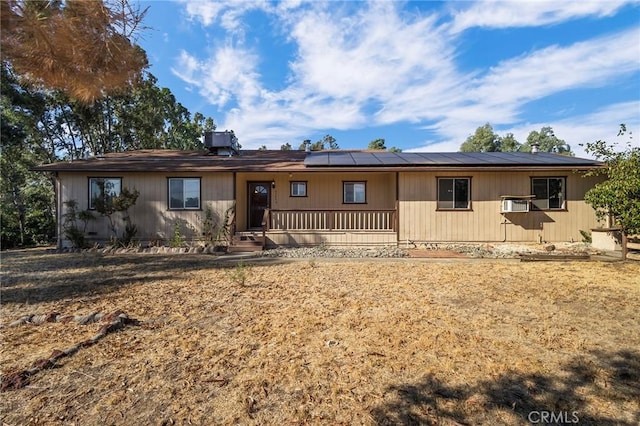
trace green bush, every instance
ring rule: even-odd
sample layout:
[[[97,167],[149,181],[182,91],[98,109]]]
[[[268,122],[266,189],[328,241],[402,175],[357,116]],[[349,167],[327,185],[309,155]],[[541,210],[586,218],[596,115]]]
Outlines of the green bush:
[[[587,231],[581,230],[579,231],[582,236],[582,242],[585,243],[592,243],[592,235],[590,231]]]

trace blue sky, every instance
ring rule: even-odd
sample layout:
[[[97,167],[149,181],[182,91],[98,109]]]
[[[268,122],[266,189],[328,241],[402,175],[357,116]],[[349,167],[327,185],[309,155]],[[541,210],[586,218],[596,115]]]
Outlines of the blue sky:
[[[275,150],[288,141],[295,149],[305,138],[315,141],[330,133],[343,149],[364,149],[372,139],[385,138],[387,147],[395,146],[407,151],[456,152],[462,142],[480,126],[488,122],[499,135],[511,132],[523,143],[530,131],[549,125],[580,156],[586,156],[578,144],[601,139],[614,142],[619,124],[624,122],[631,131],[640,132],[640,1],[511,1],[505,2],[303,1],[293,0],[278,2],[245,0],[223,1],[180,0],[139,2],[141,7],[150,6],[144,23],[151,28],[140,34],[139,44],[147,51],[153,74],[193,113],[197,111],[213,118],[220,130],[234,130],[244,148],[252,149],[264,145]]]

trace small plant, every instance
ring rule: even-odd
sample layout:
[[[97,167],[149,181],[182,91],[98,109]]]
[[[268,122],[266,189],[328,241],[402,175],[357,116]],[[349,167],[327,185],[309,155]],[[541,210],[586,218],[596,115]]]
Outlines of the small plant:
[[[579,231],[582,236],[582,242],[585,243],[592,243],[592,235],[590,231],[579,230]]]
[[[241,286],[245,286],[247,281],[248,275],[250,268],[241,261],[236,264],[235,268],[229,272],[229,278],[235,283]]]
[[[71,226],[64,230],[65,237],[69,240],[74,248],[83,248],[87,247],[87,241],[83,232],[75,226]]]
[[[216,237],[216,229],[218,224],[217,215],[215,211],[209,206],[206,206],[204,210],[204,218],[202,218],[202,233],[204,240],[212,245],[215,243]]]
[[[87,247],[87,241],[85,235],[87,226],[89,221],[95,220],[95,216],[90,212],[86,210],[80,211],[78,212],[77,208],[78,204],[76,200],[70,200],[63,202],[66,207],[66,212],[64,215],[64,221],[63,228],[65,237],[70,241],[74,248],[83,248]],[[78,221],[82,222],[82,227],[78,226]]]
[[[137,231],[137,226],[129,221],[127,221],[124,229],[123,236],[119,240],[119,242],[122,246],[127,247],[131,246],[134,242]]]
[[[314,268],[317,266],[316,260],[314,259],[310,259],[308,262],[308,266],[313,269]]]
[[[228,241],[230,234],[230,219],[235,210],[235,205],[233,205],[226,210],[222,219],[221,220],[216,211],[209,206],[206,206],[204,212],[204,217],[201,218],[202,224],[202,234],[206,242],[213,246],[218,246],[221,241]]]
[[[135,205],[140,193],[137,189],[130,190],[126,187],[121,189],[120,194],[116,195],[102,196],[94,198],[93,201],[96,211],[108,219],[110,228],[112,235],[112,240],[119,244],[123,241],[118,236],[115,222],[113,216],[116,213],[121,212],[123,216],[122,219],[125,224],[125,228],[128,227],[130,232],[135,231],[133,235],[126,235],[127,230],[125,229],[125,235],[123,239],[129,238],[129,243],[137,231],[137,227],[131,223],[131,221],[128,209]],[[98,182],[101,194],[106,194],[109,192],[105,190],[105,182]]]
[[[173,235],[169,242],[171,247],[177,248],[179,247],[183,247],[185,242],[185,240],[184,235],[183,237],[180,227],[180,225],[177,220],[174,224],[173,231]]]

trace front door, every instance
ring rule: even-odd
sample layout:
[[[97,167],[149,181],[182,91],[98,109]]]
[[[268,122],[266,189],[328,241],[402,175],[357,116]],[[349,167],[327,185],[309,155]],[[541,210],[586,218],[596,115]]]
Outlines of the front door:
[[[265,209],[270,208],[270,194],[271,182],[250,182],[248,185],[248,208],[249,228],[261,228]]]

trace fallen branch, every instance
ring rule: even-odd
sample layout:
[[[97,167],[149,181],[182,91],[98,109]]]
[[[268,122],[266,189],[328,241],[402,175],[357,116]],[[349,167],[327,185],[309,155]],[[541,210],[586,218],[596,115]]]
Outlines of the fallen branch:
[[[29,369],[11,372],[5,375],[0,376],[0,391],[22,388],[29,383],[30,377],[38,373],[43,370],[53,368],[60,359],[74,354],[82,348],[85,348],[93,345],[108,334],[121,329],[128,325],[138,325],[140,321],[130,318],[125,314],[119,311],[109,314],[100,314],[100,319],[109,323],[104,325],[100,328],[98,333],[89,339],[80,342],[63,350],[54,350],[48,358],[37,360]],[[34,324],[41,324],[45,322],[56,322],[49,319],[53,318],[58,318],[60,314],[38,315]],[[32,315],[27,321],[19,323],[16,325],[24,324],[33,321],[35,316]],[[90,316],[72,317],[61,317],[64,318],[74,318],[71,320],[78,321],[76,318],[85,318]],[[97,314],[93,314],[91,321],[95,323]],[[17,321],[8,325],[10,326],[17,323]],[[27,317],[22,317],[19,321]]]
[[[85,325],[105,320],[106,322],[108,316],[114,314],[108,314],[95,312],[87,315],[64,316],[56,312],[46,314],[31,314],[23,316],[16,320],[2,327],[7,328],[28,324],[40,325],[40,324],[57,322],[64,323],[75,322],[81,325]]]

